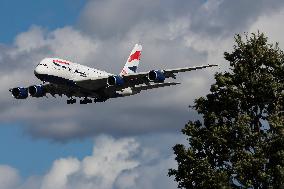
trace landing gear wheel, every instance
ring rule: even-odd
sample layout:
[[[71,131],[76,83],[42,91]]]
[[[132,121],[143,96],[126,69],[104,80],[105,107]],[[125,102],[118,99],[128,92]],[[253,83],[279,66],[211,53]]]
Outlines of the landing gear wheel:
[[[95,104],[96,103],[101,102],[106,102],[104,101],[108,100],[108,98],[98,98],[94,99]]]
[[[85,104],[92,103],[92,100],[87,98],[82,99],[84,100],[80,100],[80,104]]]
[[[67,104],[72,104],[76,103],[76,99],[70,98],[72,99],[68,99],[67,102]]]

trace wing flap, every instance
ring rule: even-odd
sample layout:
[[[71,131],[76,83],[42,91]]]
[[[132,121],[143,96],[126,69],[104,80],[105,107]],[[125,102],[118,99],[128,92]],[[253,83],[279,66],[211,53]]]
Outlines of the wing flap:
[[[133,89],[139,91],[139,92],[143,90],[145,90],[157,88],[169,86],[172,86],[177,85],[182,83],[174,82],[169,82],[167,83],[158,83],[146,85],[144,85],[133,87]]]

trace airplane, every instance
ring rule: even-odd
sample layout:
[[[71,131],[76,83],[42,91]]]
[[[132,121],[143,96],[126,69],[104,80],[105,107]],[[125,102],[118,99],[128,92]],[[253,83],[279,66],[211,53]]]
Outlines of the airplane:
[[[76,98],[80,98],[80,104],[86,104],[94,102],[103,102],[109,99],[113,98],[129,96],[137,94],[145,90],[162,87],[178,85],[178,82],[165,82],[166,78],[171,78],[176,79],[176,74],[180,72],[184,72],[216,66],[212,64],[204,65],[193,67],[188,67],[172,69],[157,70],[153,70],[146,72],[137,72],[137,70],[140,60],[142,49],[142,44],[135,44],[120,74],[113,74],[103,71],[82,65],[66,60],[58,58],[46,58],[40,61],[40,63],[35,68],[34,73],[37,78],[42,81],[42,84],[37,85],[33,85],[29,87],[18,87],[10,89],[9,90],[14,98],[19,99],[25,99],[29,96],[37,98],[47,96],[48,93],[53,96],[57,95],[61,96],[64,95],[68,97],[67,104],[72,104],[76,103]]]

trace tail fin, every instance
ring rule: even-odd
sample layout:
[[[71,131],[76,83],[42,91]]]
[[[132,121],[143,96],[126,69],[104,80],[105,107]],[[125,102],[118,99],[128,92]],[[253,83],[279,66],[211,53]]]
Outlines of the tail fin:
[[[130,54],[125,65],[120,74],[122,77],[122,75],[126,75],[134,73],[136,73],[139,63],[142,49],[142,45],[136,44]]]

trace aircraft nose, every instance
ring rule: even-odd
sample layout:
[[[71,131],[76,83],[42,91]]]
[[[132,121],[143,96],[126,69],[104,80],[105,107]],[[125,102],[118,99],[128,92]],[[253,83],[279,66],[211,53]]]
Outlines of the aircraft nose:
[[[44,74],[45,70],[43,65],[39,65],[35,68],[34,73],[37,74]]]
[[[39,65],[35,68],[34,73],[36,75],[38,75],[43,74],[44,70],[42,66],[43,65]]]
[[[34,74],[38,79],[43,80],[44,78],[43,79],[44,73],[44,69],[42,65],[39,65],[35,68],[34,73]]]
[[[39,73],[40,71],[38,67],[40,66],[37,66],[34,70],[34,74],[37,75],[41,74]]]

